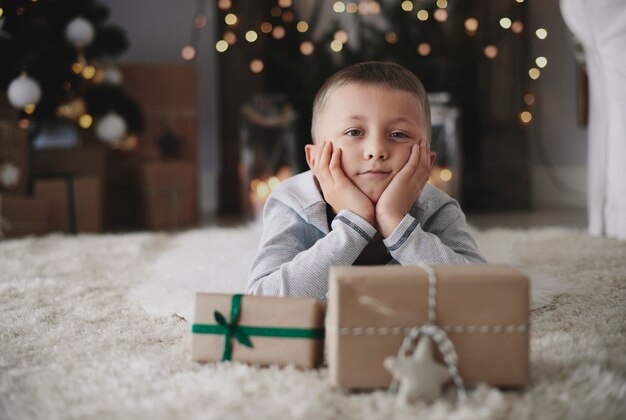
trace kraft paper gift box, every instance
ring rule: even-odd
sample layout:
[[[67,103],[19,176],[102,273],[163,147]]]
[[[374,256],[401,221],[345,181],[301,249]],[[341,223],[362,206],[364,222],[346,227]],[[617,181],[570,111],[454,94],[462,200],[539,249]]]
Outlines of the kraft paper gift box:
[[[45,199],[9,194],[0,194],[0,240],[4,237],[18,237],[31,234],[43,234],[48,232],[48,203]]]
[[[32,170],[35,177],[46,176],[53,174],[63,175],[68,174],[76,176],[96,176],[104,179],[106,175],[106,170],[107,160],[109,153],[109,148],[104,146],[99,146],[95,147],[89,146],[79,148],[63,149],[35,150],[32,154]]]
[[[332,267],[330,271],[326,331],[326,342],[330,381],[334,386],[349,389],[371,389],[389,386],[393,376],[382,365],[387,356],[396,356],[407,333],[414,327],[427,325],[429,318],[429,279],[426,271],[416,266],[362,266],[358,267]],[[434,324],[446,332],[458,356],[458,371],[466,385],[485,383],[496,386],[521,387],[529,384],[529,284],[526,275],[506,266],[490,265],[433,265],[436,291],[433,310]],[[433,352],[441,362],[441,356],[433,344]]]
[[[48,220],[50,231],[56,231],[72,233],[83,232],[102,232],[102,187],[100,178],[93,176],[69,176],[36,179],[34,187],[34,196],[48,200],[49,206],[49,216]]]
[[[314,368],[322,362],[325,306],[315,299],[291,297],[273,297],[206,293],[197,293],[195,297],[194,323],[192,327],[192,360],[200,362],[213,362],[227,360],[232,360],[263,365],[278,364],[283,365],[292,364],[301,368]]]
[[[192,224],[196,222],[196,203],[195,184],[196,170],[193,162],[183,161],[171,161],[167,162],[149,162],[141,166],[141,183],[145,225],[150,228],[175,228]]]

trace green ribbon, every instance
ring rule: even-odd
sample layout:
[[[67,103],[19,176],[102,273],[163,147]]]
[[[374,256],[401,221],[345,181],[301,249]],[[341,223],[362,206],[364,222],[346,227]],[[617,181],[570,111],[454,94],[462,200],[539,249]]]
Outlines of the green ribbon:
[[[232,296],[231,309],[231,322],[227,321],[223,314],[218,311],[214,311],[214,318],[218,324],[192,324],[192,333],[201,334],[210,334],[225,335],[225,342],[222,360],[232,360],[232,347],[231,338],[233,337],[243,345],[252,348],[254,347],[249,336],[257,336],[281,338],[300,338],[319,339],[324,338],[325,333],[323,328],[319,329],[295,328],[287,327],[269,327],[247,326],[237,325],[237,321],[241,308],[242,294],[236,294]]]

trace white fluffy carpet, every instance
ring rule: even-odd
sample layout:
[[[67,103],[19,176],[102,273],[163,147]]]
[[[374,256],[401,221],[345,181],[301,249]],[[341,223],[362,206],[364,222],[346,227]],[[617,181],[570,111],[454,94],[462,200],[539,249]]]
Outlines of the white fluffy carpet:
[[[619,419],[626,415],[626,242],[590,237],[580,230],[546,229],[524,231],[496,230],[474,233],[489,262],[507,263],[526,271],[532,278],[533,300],[531,355],[533,386],[524,391],[502,391],[484,386],[473,389],[467,402],[456,404],[452,392],[432,405],[421,404],[408,408],[395,407],[394,397],[382,391],[354,394],[332,390],[326,383],[327,370],[299,371],[292,368],[258,368],[237,363],[197,364],[190,361],[190,325],[181,317],[189,317],[194,290],[239,292],[245,285],[248,266],[255,251],[259,232],[256,227],[237,228],[209,228],[177,234],[136,234],[69,237],[57,235],[0,242],[0,419],[119,418],[193,419],[258,418],[348,419],[429,418],[441,419],[560,418]]]

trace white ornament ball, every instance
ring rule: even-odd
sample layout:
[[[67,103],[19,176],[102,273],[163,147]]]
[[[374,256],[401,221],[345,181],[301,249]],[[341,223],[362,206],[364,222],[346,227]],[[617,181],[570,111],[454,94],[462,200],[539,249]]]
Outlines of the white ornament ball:
[[[68,23],[65,32],[66,39],[77,48],[80,49],[85,47],[91,44],[95,36],[95,29],[93,24],[88,20],[81,17],[77,17]]]
[[[39,83],[34,79],[24,74],[23,74],[11,82],[8,88],[7,94],[9,101],[14,108],[21,109],[28,105],[34,105],[38,103],[41,97],[41,89]]]
[[[104,81],[111,84],[116,85],[121,85],[123,81],[123,75],[121,71],[117,67],[113,66],[108,66],[103,69],[104,75]]]
[[[7,162],[7,163],[0,164],[0,185],[7,188],[17,185],[20,179],[20,169],[16,165]]]
[[[127,127],[123,118],[117,114],[111,112],[99,119],[95,128],[97,136],[103,141],[109,143],[115,142],[125,136]]]

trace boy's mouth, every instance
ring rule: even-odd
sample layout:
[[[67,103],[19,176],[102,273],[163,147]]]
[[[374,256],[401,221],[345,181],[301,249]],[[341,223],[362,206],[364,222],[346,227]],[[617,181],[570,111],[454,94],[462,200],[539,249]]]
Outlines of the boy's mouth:
[[[386,176],[390,174],[391,172],[392,171],[376,170],[367,170],[369,171],[364,171],[360,173],[360,175],[375,176]]]

